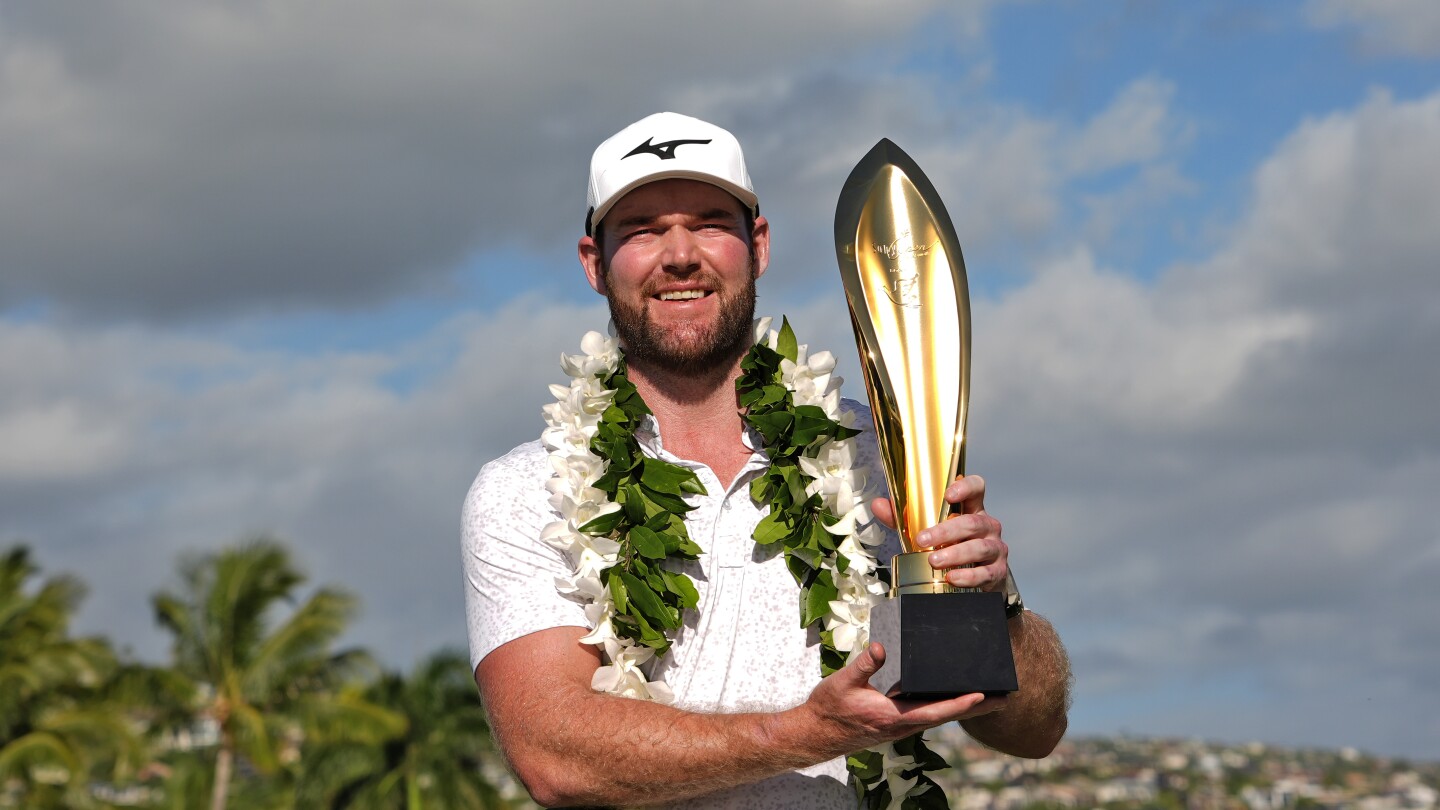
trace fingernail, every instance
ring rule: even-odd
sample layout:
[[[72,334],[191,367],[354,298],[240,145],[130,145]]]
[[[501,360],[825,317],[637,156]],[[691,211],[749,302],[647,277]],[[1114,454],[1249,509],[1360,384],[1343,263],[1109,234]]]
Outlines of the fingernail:
[[[923,531],[917,535],[916,540],[919,545],[924,546],[928,546],[931,542],[931,534],[927,531]]]

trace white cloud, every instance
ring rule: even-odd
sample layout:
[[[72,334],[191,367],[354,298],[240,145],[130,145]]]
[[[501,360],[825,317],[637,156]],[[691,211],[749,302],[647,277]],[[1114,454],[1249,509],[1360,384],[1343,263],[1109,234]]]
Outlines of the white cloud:
[[[1044,114],[987,96],[984,75],[951,82],[924,75],[866,76],[827,73],[769,81],[756,93],[750,86],[706,84],[707,114],[732,126],[744,145],[764,211],[776,226],[770,288],[791,299],[833,282],[833,202],[852,167],[880,138],[889,138],[911,155],[935,184],[956,225],[968,258],[1003,249],[1017,249],[1041,257],[1056,243],[1068,244],[1086,233],[1103,245],[1138,209],[1153,208],[1193,187],[1175,165],[1190,136],[1186,115],[1173,107],[1173,90],[1167,82],[1145,77],[1120,87],[1108,104],[1077,122]],[[1102,182],[1088,186],[1082,205],[1073,204],[1075,186],[1107,174]]]
[[[1045,594],[1036,605],[1073,629],[1082,695],[1118,706],[1106,693],[1140,695],[1151,728],[1296,741],[1315,738],[1435,756],[1433,729],[1403,723],[1403,717],[1440,715],[1440,697],[1426,675],[1440,665],[1432,626],[1440,598],[1421,582],[1436,573],[1440,545],[1429,503],[1440,482],[1440,434],[1433,416],[1440,335],[1433,257],[1440,254],[1440,163],[1420,157],[1440,138],[1440,94],[1402,103],[1382,94],[1349,111],[1302,124],[1257,171],[1251,207],[1227,244],[1202,263],[1174,268],[1150,285],[1101,268],[1085,249],[1054,261],[1030,284],[994,302],[977,301],[976,401],[972,419],[972,467],[990,474],[1024,582]],[[1264,710],[1201,721],[1173,685],[1193,680],[1231,683]],[[1162,694],[1174,705],[1160,711],[1149,701]]]
[[[90,474],[111,468],[125,449],[124,434],[112,428],[96,428],[96,416],[86,413],[83,404],[73,401],[62,401],[37,408],[6,413],[0,421],[0,445],[7,449],[0,461],[0,482],[8,479],[25,480],[67,478],[75,475]]]
[[[719,77],[750,86],[834,52],[871,60],[894,38],[920,24],[953,28],[962,39],[979,30],[987,3],[955,9],[932,0],[847,4],[844,13],[751,1],[715,9],[625,0],[603,4],[482,4],[447,0],[418,9],[377,0],[238,4],[212,0],[184,5],[144,0],[90,4],[81,14],[54,4],[6,4],[0,20],[0,267],[0,307],[42,296],[77,311],[155,317],[372,301],[439,282],[476,250],[552,245],[583,216],[582,178],[589,149],[610,131]],[[696,36],[728,47],[695,48]]]
[[[1310,0],[1306,10],[1313,24],[1323,27],[1356,26],[1362,46],[1369,50],[1425,57],[1440,55],[1440,7],[1429,0]]]
[[[1179,142],[1188,136],[1188,128],[1176,121],[1172,106],[1175,89],[1173,83],[1154,78],[1135,80],[1120,91],[1110,105],[1092,118],[1070,139],[1063,144],[1067,152],[1064,161],[1069,171],[1078,174],[1099,173],[1113,168],[1147,162],[1171,154]]]
[[[1254,357],[1276,344],[1302,340],[1314,328],[1305,316],[1291,313],[1237,312],[1158,297],[1153,289],[1126,276],[1097,269],[1089,252],[1080,250],[1043,268],[1032,282],[983,315],[985,328],[997,345],[982,356],[978,372],[995,380],[983,397],[1008,402],[1044,422],[1076,419],[1150,434],[1192,425],[1234,394]],[[1043,398],[1026,396],[1038,386],[1047,393]]]
[[[1317,306],[1330,313],[1364,314],[1372,306],[1391,302],[1409,305],[1415,300],[1400,291],[1416,295],[1433,290],[1434,222],[1440,221],[1440,200],[1433,191],[1440,178],[1440,161],[1435,161],[1433,136],[1440,125],[1440,96],[1402,103],[1378,91],[1354,111],[1304,122],[1257,173],[1254,212],[1231,248],[1216,259],[1213,269],[1241,290],[1293,300],[1302,305]],[[1377,279],[1384,279],[1389,295],[1371,295]],[[1252,271],[1257,265],[1268,270],[1262,275]]]
[[[576,349],[578,323],[604,328],[603,306],[559,307],[527,299],[492,317],[460,317],[391,352],[306,355],[253,350],[146,329],[31,326],[0,328],[0,369],[8,395],[0,399],[0,436],[7,448],[0,474],[0,542],[32,542],[47,570],[76,572],[93,592],[82,613],[81,629],[101,629],[150,657],[160,654],[160,636],[151,630],[147,597],[168,580],[180,551],[218,546],[257,532],[274,532],[293,545],[301,562],[323,581],[358,590],[366,606],[356,636],[402,661],[445,644],[463,644],[458,573],[458,515],[465,488],[483,461],[538,431],[545,384],[558,377],[558,354]],[[439,353],[443,371],[409,393],[399,393],[385,382],[394,370],[433,362]]]

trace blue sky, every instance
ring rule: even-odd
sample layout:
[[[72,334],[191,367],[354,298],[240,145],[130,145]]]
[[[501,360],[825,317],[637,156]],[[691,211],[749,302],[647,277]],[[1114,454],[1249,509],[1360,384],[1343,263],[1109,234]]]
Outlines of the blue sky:
[[[463,638],[457,540],[460,498],[483,461],[534,435],[557,355],[605,317],[574,263],[589,152],[601,139],[648,112],[670,108],[714,120],[740,136],[775,236],[775,259],[761,286],[761,310],[790,315],[803,339],[843,355],[848,346],[829,232],[835,197],[848,170],[880,136],[894,139],[924,166],[956,220],[974,290],[976,367],[970,469],[988,476],[1028,601],[1061,627],[1076,663],[1075,729],[1328,745],[1440,758],[1437,630],[1440,535],[1428,506],[1440,482],[1433,357],[1440,348],[1440,13],[1434,3],[1337,0],[1268,4],[835,2],[816,7],[737,2],[720,13],[687,6],[343,2],[139,3],[8,3],[0,14],[0,544],[29,542],[47,572],[75,572],[92,586],[79,623],[153,659],[165,653],[146,598],[171,580],[177,555],[269,531],[290,541],[315,582],[347,586],[366,604],[352,636],[397,665]]]

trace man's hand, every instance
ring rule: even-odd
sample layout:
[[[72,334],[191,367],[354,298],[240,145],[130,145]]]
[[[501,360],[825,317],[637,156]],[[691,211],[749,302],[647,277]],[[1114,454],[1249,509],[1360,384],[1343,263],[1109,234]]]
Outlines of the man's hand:
[[[1053,627],[1039,615],[1026,611],[1007,621],[1020,689],[992,710],[959,718],[969,734],[986,745],[1013,755],[1034,758],[1047,756],[1066,731],[1071,677],[1067,655]],[[945,500],[959,507],[952,517],[922,531],[916,540],[922,549],[932,549],[929,560],[933,568],[946,571],[946,580],[953,585],[991,591],[1003,589],[1008,573],[1008,547],[1001,537],[1001,524],[984,509],[985,481],[974,475],[957,479],[946,489]],[[888,499],[875,499],[871,509],[879,520],[894,528],[896,515]],[[962,702],[972,696],[962,696],[953,700]]]
[[[1009,699],[1005,697],[986,698],[983,694],[968,694],[945,700],[923,702],[893,699],[882,694],[869,684],[869,679],[884,664],[885,654],[882,644],[872,642],[853,662],[822,680],[804,704],[796,710],[810,714],[815,728],[828,730],[823,737],[836,741],[838,754],[851,752],[885,742],[897,740],[946,722],[977,717],[1003,708]]]
[[[959,507],[950,518],[922,531],[916,539],[922,550],[933,550],[928,558],[933,568],[946,571],[946,580],[954,586],[992,591],[1002,589],[1008,572],[1008,547],[1001,538],[1001,523],[984,510],[985,481],[980,476],[970,475],[959,478],[948,487],[945,493],[946,501]],[[889,499],[877,498],[872,503],[872,510],[877,518],[893,529],[896,525],[894,509]]]
[[[705,714],[593,692],[589,681],[599,661],[593,646],[578,643],[584,628],[560,627],[531,634],[504,644],[480,662],[475,674],[497,740],[526,789],[541,805],[642,805],[677,801],[819,763],[955,719],[976,718],[1005,706],[1009,698],[986,699],[979,693],[931,703],[899,701],[883,696],[867,683],[884,660],[883,646],[874,643],[852,663],[822,680],[803,704],[778,713]]]

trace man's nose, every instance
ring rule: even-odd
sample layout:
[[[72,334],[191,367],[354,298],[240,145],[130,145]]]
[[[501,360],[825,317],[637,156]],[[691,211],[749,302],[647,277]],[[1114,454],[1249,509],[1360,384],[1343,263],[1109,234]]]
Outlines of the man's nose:
[[[699,268],[698,247],[695,234],[684,226],[675,226],[666,230],[662,238],[662,261],[667,270],[674,272],[691,272]]]

